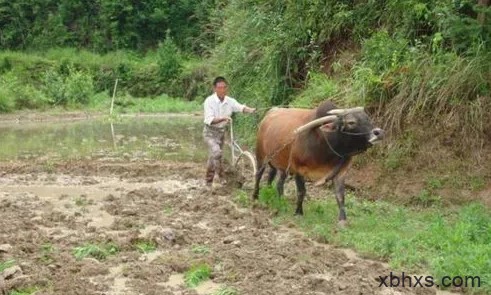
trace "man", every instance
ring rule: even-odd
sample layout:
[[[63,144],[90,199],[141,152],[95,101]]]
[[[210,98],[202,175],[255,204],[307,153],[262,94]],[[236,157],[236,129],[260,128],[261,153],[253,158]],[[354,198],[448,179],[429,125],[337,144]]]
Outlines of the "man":
[[[209,154],[205,178],[207,186],[211,186],[216,172],[221,181],[224,181],[223,177],[222,156],[222,151],[224,140],[226,127],[231,120],[231,115],[236,112],[253,113],[255,112],[255,108],[251,108],[239,103],[233,98],[227,96],[228,84],[225,78],[221,77],[216,77],[213,83],[213,87],[214,93],[208,97],[206,99],[204,103],[204,121],[205,125],[203,131],[203,135],[206,143],[209,149]]]

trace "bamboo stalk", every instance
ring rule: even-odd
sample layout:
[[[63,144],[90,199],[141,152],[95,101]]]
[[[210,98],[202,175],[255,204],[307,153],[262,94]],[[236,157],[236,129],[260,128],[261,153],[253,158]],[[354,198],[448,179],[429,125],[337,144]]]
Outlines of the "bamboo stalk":
[[[116,91],[118,82],[118,79],[116,79],[113,91],[113,95],[112,97],[110,111],[110,115],[112,115],[113,111],[115,96]]]

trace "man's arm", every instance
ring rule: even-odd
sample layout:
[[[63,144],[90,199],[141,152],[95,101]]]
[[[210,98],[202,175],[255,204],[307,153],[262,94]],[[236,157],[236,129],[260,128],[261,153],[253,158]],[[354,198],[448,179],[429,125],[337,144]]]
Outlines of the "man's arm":
[[[239,103],[237,100],[233,99],[233,111],[236,112],[250,113],[254,113],[256,110],[255,108],[251,108],[247,106],[244,104]]]

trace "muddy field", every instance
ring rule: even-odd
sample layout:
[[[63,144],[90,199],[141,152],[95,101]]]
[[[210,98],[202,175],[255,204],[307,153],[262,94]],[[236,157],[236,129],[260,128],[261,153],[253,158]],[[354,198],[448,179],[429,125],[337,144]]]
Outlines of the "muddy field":
[[[4,153],[0,168],[0,262],[14,260],[0,277],[0,288],[6,294],[70,294],[375,294],[436,294],[436,289],[412,288],[379,288],[378,275],[389,275],[390,269],[385,263],[361,259],[352,251],[318,243],[308,238],[293,225],[277,225],[272,222],[271,211],[260,206],[244,208],[233,200],[234,187],[218,186],[211,190],[203,187],[204,164],[203,157],[173,158],[179,149],[175,147],[165,155],[149,159],[150,150],[110,152],[114,142],[95,139],[94,143],[101,143],[105,147],[91,150],[81,158],[57,157],[56,148],[48,151],[41,157],[42,151],[23,151],[22,157],[14,153]],[[193,288],[186,286],[184,275],[191,267],[205,263],[211,267],[211,278]],[[163,131],[146,136],[147,141],[160,148],[172,138]],[[103,254],[84,257],[76,256],[88,245],[108,246]],[[118,144],[141,141],[122,131],[115,135]],[[195,140],[191,146],[201,150],[199,128],[192,128]],[[223,291],[225,287],[236,289],[236,293]]]

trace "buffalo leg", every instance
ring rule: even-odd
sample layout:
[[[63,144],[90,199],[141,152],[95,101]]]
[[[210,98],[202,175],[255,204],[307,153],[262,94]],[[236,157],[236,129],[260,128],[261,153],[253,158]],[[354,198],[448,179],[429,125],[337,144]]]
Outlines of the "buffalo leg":
[[[253,199],[257,200],[259,195],[259,189],[260,181],[265,170],[265,165],[262,165],[258,170],[256,173],[255,178],[255,184],[253,194]]]
[[[280,174],[279,179],[276,186],[277,192],[279,197],[283,196],[284,192],[284,185],[287,175],[284,170],[279,170]]]
[[[274,167],[270,165],[270,170],[269,170],[267,182],[268,186],[271,186],[272,183],[275,178],[277,173],[277,169]]]
[[[335,195],[339,210],[339,222],[343,223],[346,221],[345,202],[345,188],[344,177],[340,177],[342,178],[337,178],[334,180],[335,190]]]
[[[303,176],[296,174],[295,177],[295,181],[297,189],[297,207],[295,213],[295,215],[303,215],[303,204],[304,198],[306,194],[305,180],[304,180]]]

